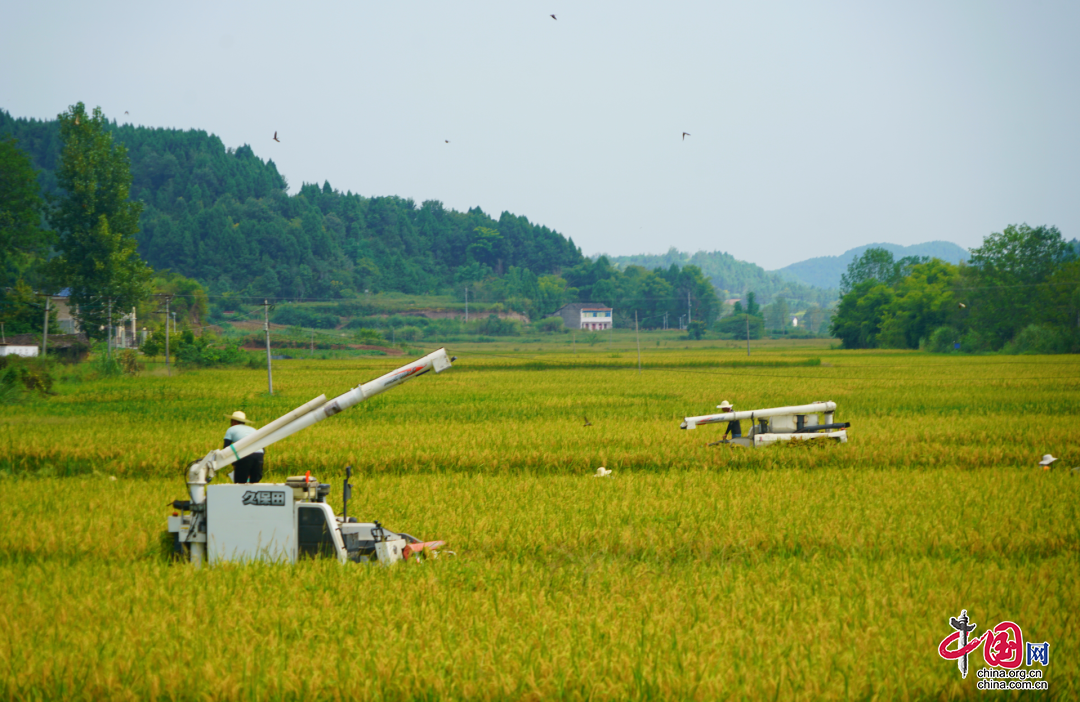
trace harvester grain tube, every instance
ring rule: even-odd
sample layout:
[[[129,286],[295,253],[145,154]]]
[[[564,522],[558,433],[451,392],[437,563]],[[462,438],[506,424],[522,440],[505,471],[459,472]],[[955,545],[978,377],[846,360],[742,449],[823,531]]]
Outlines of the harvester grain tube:
[[[758,419],[776,416],[819,413],[831,413],[835,411],[837,403],[829,401],[805,405],[762,409],[749,411],[731,412],[685,418],[681,425],[681,429],[693,429],[700,425],[718,423],[755,418]]]
[[[242,451],[252,443],[260,438],[269,434],[299,417],[327,403],[327,397],[323,394],[261,428],[255,432],[245,437],[226,449],[222,449],[222,453],[230,452],[229,449],[235,449],[235,454],[248,455]]]
[[[265,435],[247,445],[244,450],[239,452],[241,457],[250,453],[266,447],[335,414],[351,407],[368,398],[397,386],[409,379],[433,370],[438,373],[452,366],[444,348],[432,353],[374,380],[356,387],[329,401],[324,405]]]
[[[194,504],[202,503],[205,497],[205,486],[216,471],[221,469],[252,453],[247,447],[255,440],[270,433],[301,416],[321,406],[327,402],[323,394],[265,426],[252,434],[225,448],[212,451],[202,459],[189,467],[188,476],[189,493]]]

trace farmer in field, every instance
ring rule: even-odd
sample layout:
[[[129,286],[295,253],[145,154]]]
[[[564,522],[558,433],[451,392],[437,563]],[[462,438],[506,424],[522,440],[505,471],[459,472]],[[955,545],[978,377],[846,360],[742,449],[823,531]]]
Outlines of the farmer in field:
[[[741,438],[741,424],[739,420],[733,420],[728,422],[727,428],[722,436],[725,440],[730,432],[731,438]],[[725,399],[718,407],[723,413],[733,412],[733,405]]]
[[[263,469],[264,451],[261,449],[235,462],[233,475],[234,483],[257,483],[261,481]],[[248,422],[246,415],[243,411],[236,411],[231,415],[226,415],[230,420],[230,428],[225,432],[223,448],[226,448],[256,431]]]

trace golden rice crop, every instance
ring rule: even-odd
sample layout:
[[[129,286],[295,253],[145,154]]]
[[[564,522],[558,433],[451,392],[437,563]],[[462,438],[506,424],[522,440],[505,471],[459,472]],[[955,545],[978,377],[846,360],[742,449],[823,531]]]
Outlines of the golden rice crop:
[[[843,353],[799,346],[754,353],[772,366],[722,367],[746,356],[724,349],[650,350],[639,375],[633,353],[578,348],[578,353],[464,353],[452,371],[415,380],[269,448],[268,465],[277,476],[307,470],[335,486],[330,500],[339,508],[342,466],[358,468],[350,512],[423,537],[446,539],[458,556],[388,569],[316,561],[290,566],[228,566],[198,570],[164,563],[157,546],[169,500],[185,496],[181,466],[220,445],[227,413],[241,407],[262,424],[324,391],[331,396],[398,365],[385,361],[279,362],[274,397],[264,395],[265,376],[255,371],[214,371],[64,385],[59,396],[20,407],[0,424],[0,632],[0,696],[9,699],[760,699],[946,699],[978,697],[973,673],[965,680],[935,649],[962,608],[983,628],[1008,619],[1020,624],[1027,639],[1051,643],[1049,698],[1071,699],[1080,694],[1075,656],[1080,538],[1074,421],[1080,364],[1071,358],[950,358],[908,353]],[[720,429],[678,430],[682,416],[708,413],[724,398],[746,409],[833,398],[852,427],[848,445],[750,450],[708,446]],[[1033,466],[1046,451],[1064,457],[1054,471]],[[589,477],[599,464],[615,470],[611,479]]]
[[[165,501],[183,493],[179,481],[78,478],[14,482],[0,505],[0,627],[0,692],[6,697],[217,699],[235,698],[496,699],[754,698],[975,697],[973,680],[961,681],[953,664],[937,657],[936,644],[949,632],[947,619],[967,607],[976,621],[1016,620],[1031,638],[1051,641],[1054,655],[1046,673],[1056,697],[1075,697],[1078,663],[1064,652],[1078,643],[1072,604],[1077,599],[1077,481],[1062,473],[1015,469],[975,471],[830,470],[627,472],[602,480],[582,476],[486,475],[372,476],[361,481],[351,510],[427,537],[445,537],[459,556],[389,569],[321,563],[203,569],[165,565],[155,551]]]
[[[274,446],[267,454],[267,467],[276,474],[340,471],[347,463],[364,473],[393,473],[477,471],[587,472],[602,464],[612,468],[658,470],[691,466],[766,467],[885,466],[972,468],[1030,464],[1032,457],[1069,444],[1080,385],[1080,361],[1069,357],[1001,357],[955,358],[900,352],[773,351],[750,360],[798,363],[812,357],[823,360],[820,366],[725,368],[720,364],[746,360],[737,350],[653,351],[644,355],[644,370],[639,374],[633,355],[596,353],[462,355],[454,369],[420,378]],[[203,371],[171,377],[123,378],[66,386],[60,396],[20,408],[0,421],[1,469],[63,475],[105,470],[116,475],[177,476],[186,464],[220,445],[226,415],[239,408],[263,424],[323,392],[332,397],[401,364],[383,359],[347,361],[278,361],[274,397],[265,395],[265,372],[254,370]],[[839,402],[838,421],[853,421],[852,442],[843,452],[739,451],[704,447],[720,433],[716,427],[681,433],[677,428],[683,416],[711,413],[722,398],[748,409],[830,399]]]

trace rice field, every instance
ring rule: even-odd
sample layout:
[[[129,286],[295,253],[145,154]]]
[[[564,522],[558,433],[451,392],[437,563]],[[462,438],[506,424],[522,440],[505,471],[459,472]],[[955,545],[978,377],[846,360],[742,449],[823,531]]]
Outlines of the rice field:
[[[508,345],[450,348],[460,359],[445,374],[423,376],[271,447],[266,466],[275,478],[308,470],[333,486],[336,509],[345,464],[356,470],[350,511],[425,538],[445,538],[458,556],[388,569],[312,561],[293,566],[230,566],[196,571],[164,562],[157,545],[169,501],[186,495],[181,472],[186,463],[219,446],[228,413],[242,408],[261,425],[324,391],[329,397],[401,365],[392,359],[275,362],[275,396],[267,396],[264,371],[225,370],[63,383],[57,396],[18,407],[0,422],[0,632],[0,696],[6,699],[801,699],[965,699],[979,697],[974,672],[965,679],[936,650],[962,608],[982,630],[1006,619],[1021,625],[1026,641],[1050,642],[1049,688],[1042,697],[1074,700],[1080,693],[1076,663],[1080,476],[1076,429],[1080,360],[1067,357],[945,357],[899,352],[844,353],[808,343],[739,348],[643,348],[641,372],[630,346],[516,351]],[[840,405],[836,420],[852,422],[849,444],[749,450],[708,445],[721,429],[678,430],[682,416],[709,413],[724,398],[745,409],[832,399]],[[1047,451],[1063,458],[1048,472],[1034,465]],[[615,471],[609,479],[590,477],[601,464]],[[971,655],[972,672],[983,666],[981,650]]]

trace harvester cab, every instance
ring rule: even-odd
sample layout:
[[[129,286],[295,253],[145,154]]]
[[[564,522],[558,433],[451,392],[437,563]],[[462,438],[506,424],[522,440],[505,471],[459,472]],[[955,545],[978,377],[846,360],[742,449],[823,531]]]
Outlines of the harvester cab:
[[[724,444],[757,448],[781,442],[827,440],[843,443],[847,441],[846,429],[850,427],[850,422],[838,423],[833,420],[837,407],[835,402],[827,401],[802,405],[734,412],[729,411],[716,414],[685,418],[679,428],[692,430],[702,425],[735,422],[749,421],[749,430],[747,434],[722,439],[709,445]]]
[[[410,535],[387,530],[378,522],[361,522],[347,515],[351,489],[351,467],[347,467],[343,490],[343,514],[337,517],[326,501],[332,487],[307,474],[290,477],[283,483],[233,484],[210,485],[215,475],[228,465],[377,394],[430,371],[442,372],[454,361],[441,349],[329,401],[322,395],[224,449],[212,451],[187,469],[187,480],[190,499],[171,503],[177,512],[168,518],[168,531],[173,534],[174,554],[198,566],[208,559],[210,563],[263,561],[292,563],[303,557],[333,557],[343,563],[375,561],[388,565],[411,557],[435,556],[443,541],[424,542]]]

